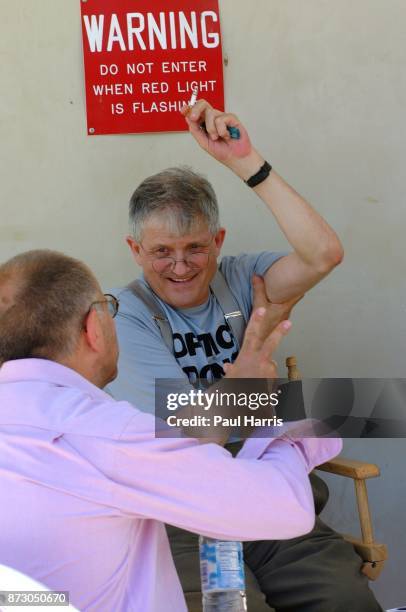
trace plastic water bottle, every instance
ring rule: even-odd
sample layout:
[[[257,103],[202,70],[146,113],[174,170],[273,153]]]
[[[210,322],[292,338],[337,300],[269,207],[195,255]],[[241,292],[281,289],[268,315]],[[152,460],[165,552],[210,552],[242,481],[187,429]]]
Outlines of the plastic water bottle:
[[[243,551],[241,542],[220,541],[211,539],[200,535],[199,540],[201,577],[203,601],[203,612],[246,612],[247,608],[245,592],[245,584]]]

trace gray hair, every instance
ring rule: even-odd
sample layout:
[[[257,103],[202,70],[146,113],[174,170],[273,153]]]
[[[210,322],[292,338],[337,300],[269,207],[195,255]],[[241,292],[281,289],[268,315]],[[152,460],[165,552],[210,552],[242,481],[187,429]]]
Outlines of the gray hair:
[[[130,230],[135,240],[141,241],[144,221],[153,214],[166,214],[169,222],[180,235],[184,235],[188,233],[196,221],[200,218],[207,222],[210,231],[213,235],[219,230],[219,210],[216,196],[213,188],[206,178],[187,167],[173,167],[165,170],[146,179],[140,184],[131,197],[129,209]]]
[[[0,266],[0,365],[6,361],[34,357],[53,360],[70,354],[74,349],[79,338],[83,320],[91,302],[95,300],[98,289],[97,282],[88,268],[78,260],[50,250],[32,250],[16,256]]]

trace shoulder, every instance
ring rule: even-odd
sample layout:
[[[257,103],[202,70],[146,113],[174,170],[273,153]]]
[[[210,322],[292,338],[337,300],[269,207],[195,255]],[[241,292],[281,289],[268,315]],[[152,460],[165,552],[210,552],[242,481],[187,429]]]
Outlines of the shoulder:
[[[136,317],[144,313],[148,313],[148,309],[146,305],[141,298],[132,291],[128,286],[116,288],[109,290],[119,301],[119,313],[123,315]]]
[[[122,340],[124,335],[137,330],[142,331],[156,333],[159,335],[159,331],[153,317],[153,312],[143,299],[137,295],[127,286],[119,288],[111,289],[111,293],[116,296],[119,302],[119,309],[115,320],[117,333]],[[144,287],[147,288],[146,282],[140,280]]]
[[[54,400],[58,405],[58,410],[52,410],[51,415],[54,428],[64,434],[72,434],[93,438],[115,439],[120,437],[122,432],[127,428],[128,424],[133,418],[135,412],[139,412],[137,407],[126,401],[116,401],[106,392],[98,389],[96,393],[73,387],[58,387]]]

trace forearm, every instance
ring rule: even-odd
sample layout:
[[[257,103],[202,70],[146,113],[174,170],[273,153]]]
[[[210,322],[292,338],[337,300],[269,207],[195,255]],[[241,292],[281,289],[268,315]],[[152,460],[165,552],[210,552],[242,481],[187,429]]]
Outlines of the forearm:
[[[304,263],[316,268],[321,273],[326,273],[341,261],[343,254],[342,246],[335,232],[307,201],[302,197],[273,170],[267,178],[253,189],[267,206],[273,215],[279,226],[296,253]],[[251,152],[247,157],[232,160],[226,165],[244,181],[256,174],[264,162],[264,158],[253,148]]]
[[[314,507],[311,489],[307,474],[307,462],[295,446],[284,440],[252,440],[249,457],[234,459],[228,452],[212,444],[199,447],[194,440],[157,439],[151,436],[149,444],[145,437],[145,427],[141,427],[143,444],[134,444],[134,437],[124,433],[117,450],[113,477],[121,486],[117,489],[114,504],[124,510],[148,517],[215,538],[245,540],[288,538],[296,537],[311,530],[314,520]],[[133,468],[142,464],[142,471]],[[136,430],[140,427],[134,429],[135,439],[139,435]]]
[[[297,255],[304,264],[312,268],[310,275],[314,275],[314,271],[319,271],[321,277],[341,261],[343,255],[340,242],[335,233],[313,208],[280,177],[273,170],[268,178],[254,188],[259,197],[265,202]],[[213,109],[205,100],[199,100],[188,117],[189,109],[185,106],[184,113],[191,133],[200,146],[216,159],[228,167],[242,179],[247,180],[259,171],[264,162],[264,158],[252,145],[246,130],[236,116]],[[240,135],[239,139],[232,139],[226,128],[230,127],[238,128]],[[200,129],[201,122],[205,122],[206,132]]]
[[[268,441],[267,449],[263,456],[249,459],[237,457],[231,465],[233,474],[218,464],[218,471],[220,478],[218,485],[224,495],[221,523],[218,516],[215,526],[209,524],[198,531],[212,537],[249,541],[264,539],[287,539],[307,533],[312,529],[314,522],[314,508],[311,490],[307,475],[307,469],[302,456],[293,445],[284,440]],[[224,505],[229,506],[230,512],[225,514]],[[217,492],[217,501],[222,498]],[[264,441],[260,440],[258,446]]]

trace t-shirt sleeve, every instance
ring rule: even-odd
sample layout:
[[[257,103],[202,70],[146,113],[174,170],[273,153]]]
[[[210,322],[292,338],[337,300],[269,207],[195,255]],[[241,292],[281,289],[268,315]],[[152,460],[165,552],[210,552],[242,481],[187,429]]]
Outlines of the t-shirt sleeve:
[[[120,302],[120,308],[115,320],[120,352],[118,364],[118,377],[104,389],[117,400],[127,401],[135,405],[142,411],[154,414],[155,410],[155,378],[184,380],[179,391],[189,392],[192,388],[186,376],[163,341],[160,331],[147,308],[141,301],[127,289],[120,292],[115,292]]]
[[[253,300],[252,285],[252,278],[254,274],[263,276],[272,265],[277,261],[288,254],[288,252],[276,252],[264,251],[259,253],[251,254],[244,253],[238,256],[227,256],[223,258],[220,265],[220,269],[224,276],[234,296],[243,312],[244,316],[247,322],[251,314]]]

